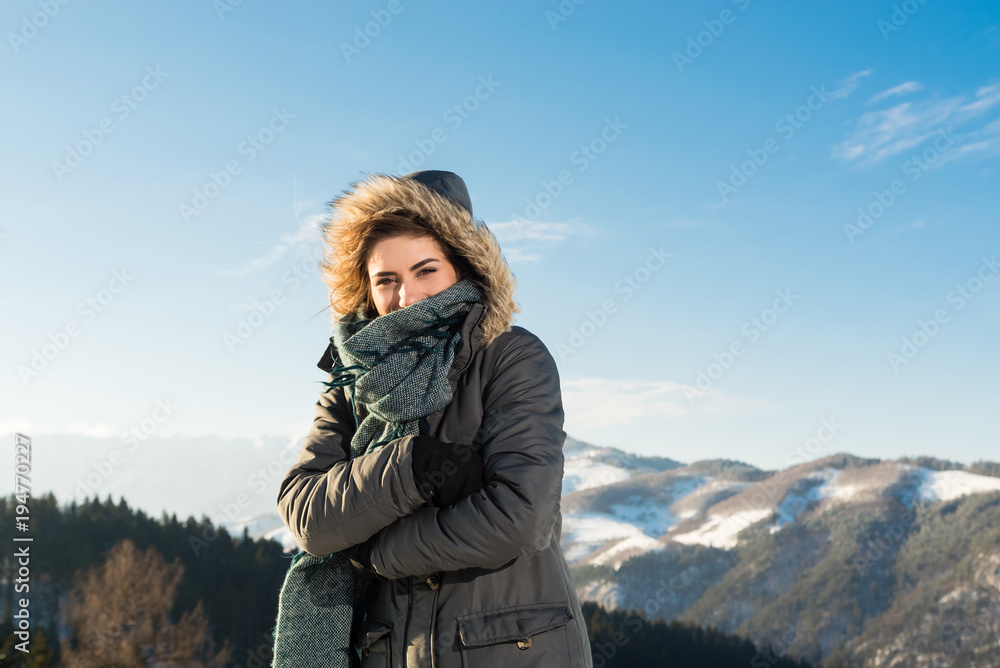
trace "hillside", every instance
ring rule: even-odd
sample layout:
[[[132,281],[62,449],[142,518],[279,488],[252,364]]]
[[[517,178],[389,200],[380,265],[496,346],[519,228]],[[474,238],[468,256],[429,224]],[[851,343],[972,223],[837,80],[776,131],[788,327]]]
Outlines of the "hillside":
[[[748,637],[761,644],[786,643],[788,655],[829,666],[1000,666],[1000,481],[995,464],[986,462],[968,467],[932,459],[885,461],[835,455],[777,472],[763,472],[737,462],[701,462],[654,473],[641,472],[606,484],[578,487],[563,498],[563,544],[582,599],[619,609],[644,608],[651,617],[707,625]],[[567,470],[579,464],[567,459]]]
[[[84,580],[83,572],[100,565],[125,538],[135,543],[140,550],[151,549],[183,570],[173,611],[176,618],[203,604],[206,630],[220,646],[232,648],[227,666],[269,666],[278,595],[289,562],[280,545],[270,540],[231,536],[224,528],[216,528],[205,518],[180,522],[173,516],[154,519],[123,502],[92,500],[60,507],[52,495],[31,498],[31,513],[37,529],[35,546],[45,546],[35,553],[31,561],[33,633],[31,662],[10,650],[16,639],[13,633],[14,571],[6,567],[0,579],[0,664],[40,667],[62,665],[59,652],[65,652],[71,629],[60,608],[73,584]],[[590,602],[583,609],[599,666],[661,665],[666,656],[678,668],[705,666],[743,666],[770,651],[744,638],[692,624],[647,621],[641,611],[625,613],[605,610]],[[16,505],[12,497],[0,497],[0,539],[12,540]],[[103,594],[94,601],[93,617],[111,614]],[[772,664],[780,668],[810,668],[805,663],[782,660]],[[96,639],[109,645],[130,629],[122,627],[112,636]],[[14,657],[14,664],[3,656]]]
[[[746,637],[759,646],[783,648],[782,655],[826,666],[1000,666],[1000,464],[984,462],[968,465],[925,457],[882,461],[840,453],[778,471],[765,471],[737,461],[711,460],[686,463],[592,445],[569,438],[565,447],[562,543],[581,598],[612,610],[639,610],[651,620],[676,621]],[[213,484],[191,485],[181,499],[187,506],[202,507],[215,517],[187,521],[196,536],[222,525],[228,535],[280,541],[287,555],[297,548],[273,507],[277,485],[297,447],[278,440],[256,444],[231,442],[220,448],[184,439],[168,445],[198,458],[200,471],[226,470]],[[144,486],[143,502],[166,504],[175,498],[138,477],[115,473],[104,484],[125,491]],[[153,480],[166,482],[179,474],[163,463]],[[205,543],[213,555],[223,543],[214,539]],[[71,491],[76,483],[68,476],[65,481]]]
[[[644,457],[567,438],[564,481],[562,543],[582,600],[619,610],[641,610],[650,618],[713,627],[751,639],[761,645],[782,647],[785,655],[827,666],[1000,666],[1000,465],[983,461],[970,466],[925,457],[884,461],[840,453],[779,471],[764,471],[738,461],[710,460],[685,464],[664,458]],[[293,548],[294,543],[274,512],[233,522],[232,531],[248,526]]]

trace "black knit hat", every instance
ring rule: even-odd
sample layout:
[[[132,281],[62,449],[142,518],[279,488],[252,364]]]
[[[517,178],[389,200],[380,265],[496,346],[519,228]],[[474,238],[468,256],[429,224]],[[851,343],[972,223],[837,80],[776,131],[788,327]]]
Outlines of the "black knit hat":
[[[424,170],[411,173],[399,178],[415,180],[462,206],[472,216],[473,210],[470,196],[464,180],[456,174],[450,171],[428,170]]]

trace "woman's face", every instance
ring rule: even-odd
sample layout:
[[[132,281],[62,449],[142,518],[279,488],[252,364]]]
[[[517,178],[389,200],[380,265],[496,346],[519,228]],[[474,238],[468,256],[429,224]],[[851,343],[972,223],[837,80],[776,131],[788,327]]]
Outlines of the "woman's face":
[[[398,236],[384,239],[376,244],[369,258],[367,267],[373,298],[380,316],[407,306],[438,293],[455,284],[458,279],[457,271],[447,259],[436,240],[428,236],[418,237]]]

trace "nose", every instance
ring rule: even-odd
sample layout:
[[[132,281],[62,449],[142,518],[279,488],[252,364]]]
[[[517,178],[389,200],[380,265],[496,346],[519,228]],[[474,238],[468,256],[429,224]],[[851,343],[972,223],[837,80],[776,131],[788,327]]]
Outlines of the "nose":
[[[419,301],[419,296],[416,289],[411,285],[408,289],[405,283],[401,283],[399,287],[399,308],[404,308],[417,301]]]

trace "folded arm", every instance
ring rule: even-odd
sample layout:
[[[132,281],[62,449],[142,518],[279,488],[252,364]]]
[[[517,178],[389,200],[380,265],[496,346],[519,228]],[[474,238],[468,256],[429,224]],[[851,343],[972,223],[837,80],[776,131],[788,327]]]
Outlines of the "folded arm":
[[[407,436],[391,441],[372,452],[353,459],[349,458],[350,443],[356,429],[353,411],[343,387],[335,387],[323,393],[317,402],[314,421],[296,462],[281,482],[277,502],[279,513],[298,544],[308,553],[319,556],[341,551],[366,540],[379,530],[426,503],[414,482],[410,461],[413,436]]]
[[[564,418],[558,373],[555,362],[543,343],[534,336],[520,338],[497,358],[497,369],[484,391],[483,449],[485,487],[451,506],[441,508],[426,506],[394,522],[376,534],[370,555],[374,569],[388,579],[471,567],[496,568],[521,555],[548,547],[559,512],[563,471]]]

